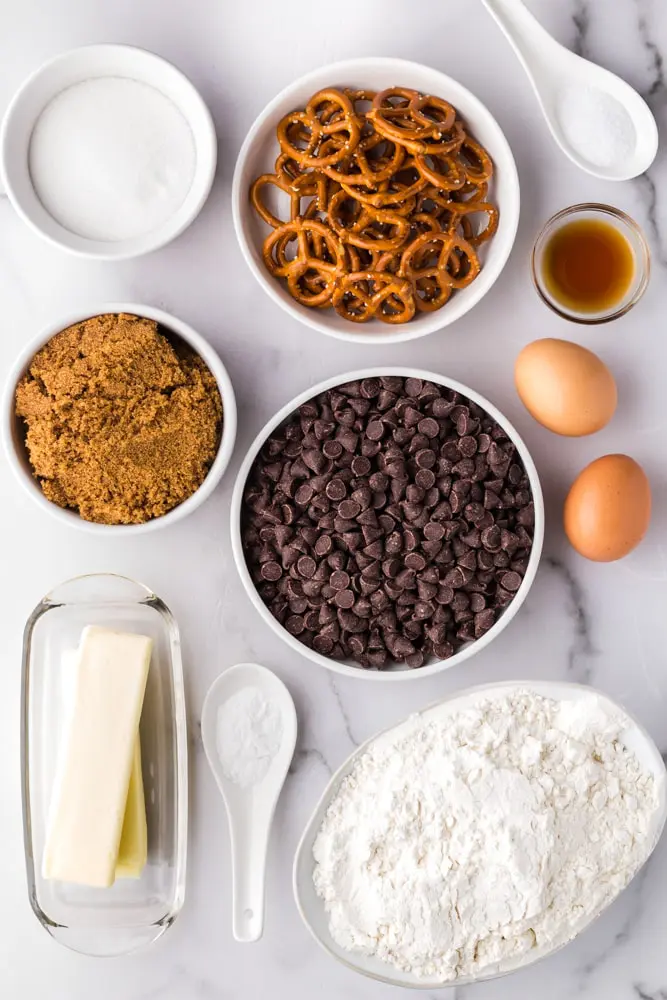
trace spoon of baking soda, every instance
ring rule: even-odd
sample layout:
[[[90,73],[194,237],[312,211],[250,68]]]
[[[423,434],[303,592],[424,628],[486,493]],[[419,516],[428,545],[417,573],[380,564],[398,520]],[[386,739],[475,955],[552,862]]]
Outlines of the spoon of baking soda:
[[[261,939],[264,923],[266,858],[273,816],[294,752],[297,733],[297,718],[293,701],[286,687],[270,670],[255,664],[239,664],[224,671],[211,685],[203,704],[201,726],[205,752],[226,806],[232,847],[233,903],[233,936],[238,941],[246,944]]]
[[[528,75],[554,139],[568,157],[584,171],[605,180],[626,180],[642,174],[654,160],[658,147],[658,131],[654,116],[646,103],[632,87],[613,73],[573,53],[553,39],[520,0],[481,0],[505,34]]]

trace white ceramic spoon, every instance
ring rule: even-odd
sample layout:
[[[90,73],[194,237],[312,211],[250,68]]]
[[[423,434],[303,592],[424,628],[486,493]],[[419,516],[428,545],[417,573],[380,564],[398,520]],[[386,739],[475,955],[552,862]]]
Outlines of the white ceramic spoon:
[[[297,718],[293,701],[285,685],[270,670],[255,664],[239,664],[224,671],[211,685],[202,708],[202,739],[207,758],[226,805],[232,846],[233,900],[233,935],[238,942],[249,943],[259,940],[263,934],[265,895],[265,867],[271,826],[277,802],[294,753],[297,733]],[[262,780],[245,788],[235,783],[225,774],[217,748],[218,711],[230,698],[246,687],[256,688],[279,710],[282,720],[282,735],[279,749]]]
[[[501,28],[515,51],[531,82],[554,139],[568,157],[584,171],[607,180],[625,180],[642,174],[654,160],[658,147],[658,131],[654,116],[646,103],[632,87],[613,73],[573,53],[555,41],[523,4],[522,0],[481,0]],[[618,162],[601,164],[588,159],[569,137],[562,123],[577,102],[577,93],[582,98],[580,103],[582,118],[587,114],[600,113],[598,123],[583,120],[580,127],[584,134],[581,142],[595,142],[591,138],[603,128],[601,112],[606,107],[613,114],[616,101],[616,124],[612,128],[620,128],[626,113],[630,121],[625,125],[634,127],[634,148],[619,158]]]

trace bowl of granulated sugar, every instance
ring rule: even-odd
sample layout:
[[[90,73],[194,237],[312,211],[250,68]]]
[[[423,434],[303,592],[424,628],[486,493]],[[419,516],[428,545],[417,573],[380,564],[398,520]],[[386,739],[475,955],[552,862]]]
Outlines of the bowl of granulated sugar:
[[[193,84],[176,68],[155,54],[128,46],[100,45],[79,48],[60,55],[40,68],[23,85],[10,103],[0,134],[1,167],[5,189],[17,213],[44,238],[70,252],[92,258],[114,260],[136,257],[166,245],[192,223],[208,197],[215,173],[217,154],[215,128],[209,111]]]

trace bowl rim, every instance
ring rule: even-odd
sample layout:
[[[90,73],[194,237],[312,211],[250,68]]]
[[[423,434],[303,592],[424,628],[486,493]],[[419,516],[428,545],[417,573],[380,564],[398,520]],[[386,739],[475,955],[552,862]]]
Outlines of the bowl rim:
[[[563,680],[510,680],[477,685],[451,692],[372,735],[352,751],[330,777],[310,814],[296,848],[292,869],[292,889],[297,909],[308,932],[323,951],[351,971],[370,979],[401,988],[410,988],[424,991],[451,988],[498,979],[530,967],[555,954],[590,927],[608,907],[610,903],[578,929],[574,935],[559,945],[535,956],[531,961],[517,964],[474,977],[463,977],[454,981],[437,983],[415,979],[413,983],[406,984],[389,975],[385,976],[370,970],[361,969],[352,959],[346,959],[332,950],[316,931],[302,905],[299,867],[318,818],[358,759],[375,743],[412,719],[459,700],[480,698],[487,693],[502,695],[503,690],[527,689],[547,697],[559,697],[557,691],[568,691],[576,699],[588,694],[601,699],[623,715],[630,724],[626,732],[634,731],[645,743],[656,769],[662,778],[659,801],[659,811],[650,850],[631,881],[648,861],[661,838],[667,819],[667,767],[653,738],[640,721],[619,702],[601,690],[585,684]],[[387,963],[388,971],[393,968]],[[628,888],[629,884],[615,898]]]
[[[251,125],[238,154],[232,182],[232,214],[237,240],[246,263],[258,283],[275,303],[298,322],[328,336],[350,343],[384,345],[411,341],[438,331],[462,318],[489,292],[506,266],[515,242],[520,214],[520,185],[517,167],[509,142],[496,119],[481,100],[465,86],[439,70],[414,61],[391,57],[359,57],[335,62],[310,71],[286,86],[267,104]],[[496,134],[498,148],[493,152],[495,162],[503,161],[501,166],[511,190],[513,203],[501,208],[501,229],[495,234],[494,241],[504,238],[505,244],[493,265],[485,264],[477,280],[467,290],[469,294],[462,307],[435,311],[422,321],[396,325],[387,330],[387,324],[378,323],[372,332],[364,332],[363,325],[349,323],[339,329],[327,325],[317,318],[317,310],[308,309],[279,294],[280,285],[263,270],[255,259],[245,220],[249,218],[248,193],[243,184],[243,177],[252,148],[268,126],[280,105],[298,90],[311,84],[320,87],[322,76],[363,75],[364,70],[385,67],[388,81],[402,74],[427,73],[432,75],[444,93],[450,88],[465,95],[465,100]]]
[[[132,536],[164,528],[186,517],[207,500],[215,490],[228,466],[234,450],[237,427],[237,406],[232,382],[225,366],[216,351],[203,336],[179,318],[159,308],[142,304],[113,302],[78,308],[60,316],[42,328],[41,332],[24,346],[7,375],[3,392],[0,431],[6,457],[14,475],[34,502],[63,524],[97,535]],[[19,455],[14,437],[17,419],[14,413],[14,401],[17,384],[37,352],[54,336],[71,326],[97,315],[128,313],[156,321],[186,342],[202,359],[213,374],[222,399],[223,409],[222,431],[217,453],[206,477],[198,489],[179,505],[161,516],[140,524],[110,525],[87,521],[74,511],[60,507],[45,497],[37,481],[30,473]]]
[[[544,501],[538,472],[527,446],[510,421],[486,398],[458,381],[423,369],[399,366],[374,366],[332,376],[303,391],[284,405],[267,421],[249,446],[237,474],[231,499],[230,518],[232,553],[243,586],[253,605],[273,631],[296,652],[320,666],[345,676],[377,683],[404,682],[418,678],[430,677],[460,664],[486,647],[510,624],[524,602],[536,576],[542,552],[544,537],[545,515]],[[367,669],[325,657],[301,643],[275,619],[258,594],[247,567],[241,539],[241,517],[244,488],[252,465],[267,437],[297,408],[321,393],[338,385],[361,379],[392,375],[418,378],[455,390],[480,406],[502,427],[518,450],[529,478],[535,511],[534,537],[527,571],[514,598],[488,632],[446,660],[439,660],[417,669],[402,668],[382,671]]]
[[[215,178],[217,163],[217,138],[214,121],[205,101],[191,80],[171,62],[156,53],[142,47],[124,44],[104,43],[77,46],[64,51],[45,61],[24,79],[12,97],[0,126],[0,179],[16,212],[30,228],[49,243],[73,255],[87,259],[116,261],[137,258],[167,245],[188,228],[199,214],[208,198]],[[85,56],[105,61],[131,61],[136,67],[145,67],[151,76],[170,79],[172,85],[188,98],[196,111],[188,116],[182,107],[178,109],[191,130],[196,153],[195,167],[190,188],[178,210],[159,227],[140,236],[116,242],[105,242],[76,235],[53,219],[53,233],[42,226],[18,195],[8,175],[7,163],[12,143],[12,130],[16,127],[24,101],[42,78]],[[150,85],[171,100],[156,81]],[[141,72],[137,70],[137,80],[144,82]],[[55,88],[53,98],[60,92]],[[27,161],[24,169],[30,170]],[[119,74],[129,78],[129,73]]]

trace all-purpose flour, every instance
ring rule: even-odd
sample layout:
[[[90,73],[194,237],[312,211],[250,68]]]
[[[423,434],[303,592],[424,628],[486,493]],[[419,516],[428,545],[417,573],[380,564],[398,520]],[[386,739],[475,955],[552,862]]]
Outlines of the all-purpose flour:
[[[488,971],[501,962],[565,942],[625,886],[652,848],[651,820],[659,804],[654,781],[617,739],[623,720],[610,717],[598,697],[557,703],[525,690],[448,715],[442,709],[414,719],[373,743],[344,782],[330,807],[314,846],[316,891],[326,903],[333,938],[345,949],[362,951],[406,971],[444,981]]]

